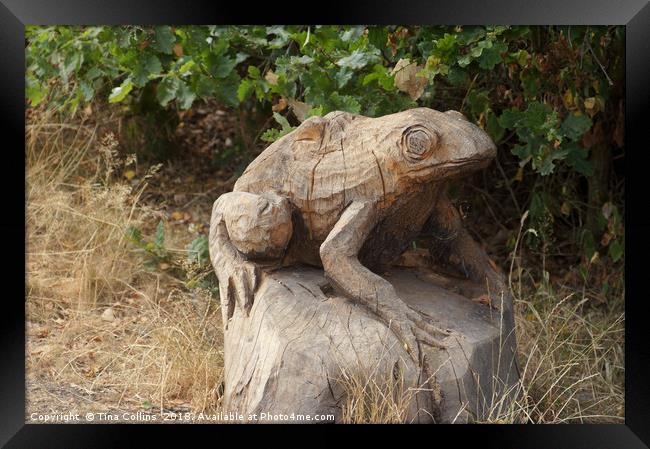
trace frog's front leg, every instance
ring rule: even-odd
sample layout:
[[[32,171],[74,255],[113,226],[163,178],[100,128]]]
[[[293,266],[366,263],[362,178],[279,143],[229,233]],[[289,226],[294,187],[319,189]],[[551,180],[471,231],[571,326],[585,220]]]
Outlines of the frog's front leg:
[[[224,323],[226,328],[237,304],[248,314],[253,303],[254,295],[259,284],[261,273],[259,266],[255,261],[274,259],[282,257],[292,233],[291,209],[288,200],[273,193],[259,195],[246,192],[230,192],[219,197],[215,202],[213,207],[209,240],[209,249],[211,260],[219,281],[219,287]]]
[[[437,202],[433,212],[426,224],[423,233],[430,238],[428,250],[436,262],[452,266],[468,278],[482,286],[486,286],[489,293],[497,301],[489,301],[499,308],[502,302],[504,311],[512,311],[512,299],[503,276],[498,270],[487,254],[471,236],[463,226],[461,218],[457,210],[446,196],[442,195]]]
[[[320,248],[320,254],[325,274],[334,286],[348,296],[361,302],[368,307],[395,332],[415,361],[419,363],[418,340],[436,347],[446,347],[435,335],[449,335],[446,331],[439,329],[426,321],[420,313],[412,309],[399,298],[393,286],[387,281],[374,273],[361,264],[358,259],[358,253],[366,239],[378,221],[376,203],[372,202],[357,201],[352,203],[346,208]]]

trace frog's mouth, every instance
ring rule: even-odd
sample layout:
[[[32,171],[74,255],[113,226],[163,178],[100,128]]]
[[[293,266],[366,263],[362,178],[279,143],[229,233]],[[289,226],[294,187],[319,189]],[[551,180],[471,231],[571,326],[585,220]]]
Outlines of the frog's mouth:
[[[477,157],[471,158],[459,159],[439,165],[440,168],[444,168],[457,169],[461,168],[468,169],[479,169],[487,167],[493,158],[491,157]]]

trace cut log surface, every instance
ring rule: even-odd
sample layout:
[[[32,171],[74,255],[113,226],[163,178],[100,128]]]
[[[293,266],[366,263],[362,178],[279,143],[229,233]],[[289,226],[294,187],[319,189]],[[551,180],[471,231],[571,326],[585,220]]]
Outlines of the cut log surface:
[[[514,350],[512,319],[502,320],[498,310],[472,301],[448,289],[450,282],[440,283],[440,277],[417,269],[397,268],[382,274],[395,288],[400,298],[413,308],[426,315],[437,325],[452,332],[444,339],[445,349],[421,345],[426,357],[425,368],[418,367],[389,328],[364,306],[336,293],[324,278],[322,270],[304,267],[291,267],[265,273],[248,314],[244,308],[236,307],[225,331],[225,411],[255,417],[257,421],[312,422],[323,419],[322,415],[332,415],[337,422],[342,419],[346,396],[343,379],[355,376],[380,383],[390,379],[399,379],[404,389],[412,392],[407,422],[463,422],[486,419],[490,409],[518,379]]]

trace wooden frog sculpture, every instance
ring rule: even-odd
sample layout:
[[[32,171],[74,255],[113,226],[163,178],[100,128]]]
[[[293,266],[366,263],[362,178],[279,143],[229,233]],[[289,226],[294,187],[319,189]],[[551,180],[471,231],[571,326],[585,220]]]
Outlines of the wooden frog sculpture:
[[[448,181],[487,166],[496,154],[496,147],[487,134],[455,111],[441,112],[427,108],[417,108],[377,118],[370,118],[339,111],[308,119],[293,131],[272,144],[250,164],[235,184],[234,191],[221,196],[214,204],[210,233],[211,260],[219,279],[225,327],[237,303],[248,313],[261,277],[260,265],[272,263],[284,266],[301,263],[323,267],[325,275],[335,289],[364,304],[392,329],[415,360],[419,342],[441,347],[441,339],[449,333],[435,326],[423,315],[407,306],[397,295],[392,285],[376,273],[405,251],[414,239],[424,233],[433,237],[429,250],[436,261],[456,268],[467,277],[489,287],[490,293],[503,295],[506,311],[513,307],[503,279],[485,253],[463,228],[459,214],[446,197],[445,186]]]

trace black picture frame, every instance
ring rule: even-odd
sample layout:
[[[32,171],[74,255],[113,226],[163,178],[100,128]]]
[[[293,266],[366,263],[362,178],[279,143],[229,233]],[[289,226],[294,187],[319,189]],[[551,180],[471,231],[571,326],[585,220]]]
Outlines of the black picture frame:
[[[650,218],[645,212],[649,154],[644,141],[649,121],[650,91],[650,4],[645,0],[555,0],[551,1],[507,0],[448,0],[444,2],[388,1],[332,1],[315,4],[279,2],[258,6],[248,2],[218,1],[176,2],[172,0],[125,1],[75,0],[52,2],[45,0],[0,0],[0,109],[2,116],[2,171],[0,175],[3,210],[0,220],[0,237],[11,254],[5,254],[3,309],[1,313],[0,443],[9,447],[125,447],[133,445],[136,433],[153,445],[153,437],[163,437],[169,442],[176,436],[185,444],[205,433],[215,433],[226,444],[224,433],[259,430],[239,425],[218,426],[102,425],[59,425],[25,424],[25,332],[24,305],[12,288],[26,274],[25,203],[16,190],[24,179],[24,129],[25,25],[70,24],[280,24],[314,23],[329,24],[526,24],[535,25],[558,24],[624,25],[626,29],[626,176],[625,197],[626,242],[625,425],[503,425],[495,426],[449,425],[430,428],[423,426],[373,426],[371,433],[381,436],[388,432],[408,432],[409,439],[419,437],[433,439],[433,444],[448,444],[442,440],[461,441],[469,436],[477,438],[481,447],[624,449],[643,448],[650,444],[650,345],[644,273],[650,240]],[[368,430],[368,426],[338,426],[337,431],[357,433]],[[295,426],[262,426],[262,430],[285,433],[288,427],[294,436]],[[309,431],[327,435],[333,432],[330,426],[309,427]]]

